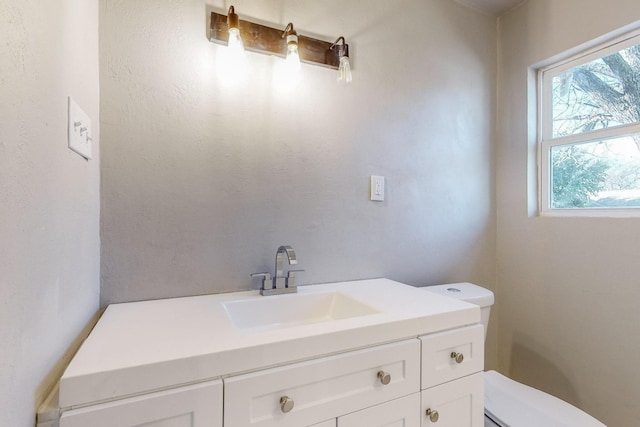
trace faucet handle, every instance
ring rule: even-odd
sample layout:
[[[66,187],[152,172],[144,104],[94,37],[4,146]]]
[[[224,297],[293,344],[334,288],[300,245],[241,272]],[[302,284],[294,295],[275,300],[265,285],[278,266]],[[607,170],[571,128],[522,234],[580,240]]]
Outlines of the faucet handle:
[[[251,274],[251,277],[262,277],[262,287],[261,289],[265,290],[273,288],[273,284],[271,280],[271,276],[270,273],[266,272],[267,273],[255,273]]]
[[[292,288],[296,287],[295,281],[296,275],[296,273],[303,272],[306,270],[299,269],[297,270],[289,270],[287,274],[286,285],[288,288]]]

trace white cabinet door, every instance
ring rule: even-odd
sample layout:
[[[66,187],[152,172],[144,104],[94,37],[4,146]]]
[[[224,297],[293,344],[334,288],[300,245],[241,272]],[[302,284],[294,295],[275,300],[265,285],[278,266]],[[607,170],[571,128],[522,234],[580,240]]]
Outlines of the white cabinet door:
[[[481,372],[422,391],[422,403],[421,407],[422,427],[482,427],[484,423],[484,380],[483,373]],[[427,410],[431,414],[427,416]]]
[[[420,393],[416,393],[411,395],[343,416],[338,418],[338,427],[420,427],[420,415],[419,411],[420,405]]]
[[[60,419],[60,427],[222,427],[222,382],[218,380],[144,395],[86,407],[65,412]]]

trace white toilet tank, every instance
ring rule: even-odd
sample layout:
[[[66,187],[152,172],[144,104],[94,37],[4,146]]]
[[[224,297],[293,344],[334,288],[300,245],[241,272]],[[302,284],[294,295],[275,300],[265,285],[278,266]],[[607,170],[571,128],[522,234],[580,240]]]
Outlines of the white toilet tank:
[[[490,290],[467,282],[457,283],[423,287],[421,289],[434,293],[454,298],[480,306],[481,310],[481,322],[484,327],[486,337],[491,307],[494,303],[494,294]]]

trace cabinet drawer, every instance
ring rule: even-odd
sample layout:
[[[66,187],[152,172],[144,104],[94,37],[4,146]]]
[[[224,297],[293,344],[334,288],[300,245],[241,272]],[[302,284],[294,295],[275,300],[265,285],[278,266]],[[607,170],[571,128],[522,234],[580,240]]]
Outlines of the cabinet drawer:
[[[144,395],[86,407],[65,412],[60,419],[60,427],[131,427],[135,426],[156,427],[222,427],[222,414],[223,386],[220,380],[208,382]]]
[[[482,324],[472,326],[425,336],[420,338],[422,342],[422,365],[421,388],[424,389],[484,370],[484,329]],[[457,355],[462,355],[456,360]]]
[[[258,426],[262,427],[275,426],[299,427],[316,423],[366,407],[374,405],[419,391],[420,353],[420,342],[415,339],[406,341],[266,370],[225,379],[224,419],[225,425],[236,427]],[[390,382],[384,385],[378,377],[379,372],[389,373]],[[282,401],[286,397],[291,408],[283,408]]]
[[[353,413],[338,418],[338,427],[420,427],[420,415],[419,411],[420,405],[420,393],[414,393],[414,394],[369,408]]]
[[[472,375],[422,391],[422,403],[421,407],[422,421],[421,427],[484,427],[484,378],[483,373],[477,373]],[[426,414],[429,409],[431,416]]]

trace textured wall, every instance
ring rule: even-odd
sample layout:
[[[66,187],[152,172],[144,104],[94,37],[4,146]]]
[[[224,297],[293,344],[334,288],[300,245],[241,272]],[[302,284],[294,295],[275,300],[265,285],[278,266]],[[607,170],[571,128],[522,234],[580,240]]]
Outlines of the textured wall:
[[[502,19],[500,34],[498,137],[498,286],[500,362],[502,370],[519,380],[553,393],[585,409],[611,427],[640,426],[637,398],[640,394],[640,371],[629,357],[640,352],[640,336],[637,326],[640,322],[639,299],[640,219],[572,218],[544,218],[527,215],[531,210],[530,199],[535,200],[535,176],[528,182],[527,160],[528,150],[535,145],[535,83],[530,84],[528,93],[527,69],[532,65],[640,19],[640,9],[636,0],[618,0],[607,2],[592,0],[532,0]],[[532,190],[528,199],[527,188]]]
[[[0,4],[0,170],[0,345],[0,425],[10,427],[30,427],[34,425],[35,407],[51,387],[76,339],[99,307],[99,154],[90,163],[67,149],[67,96],[72,95],[92,118],[94,139],[97,143],[99,133],[98,58],[98,2],[86,0],[37,1],[33,0],[3,0]]]
[[[219,60],[225,48],[207,42],[206,19],[211,7],[226,13],[229,3],[186,0],[167,2],[102,0],[100,34],[102,145],[102,303],[251,289],[259,286],[248,274],[273,269],[276,246],[289,243],[297,250],[302,284],[384,276],[418,286],[466,279],[492,288],[495,277],[495,243],[492,134],[495,85],[496,20],[447,0],[364,1],[234,1],[240,17],[283,27],[292,20],[299,32],[329,40],[343,34],[351,45],[354,80],[350,87],[338,87],[334,71],[303,64],[300,86],[289,91],[277,81],[279,58],[247,53],[250,74],[245,82],[228,85],[222,80]],[[386,175],[387,197],[385,203],[368,202],[368,175]]]

